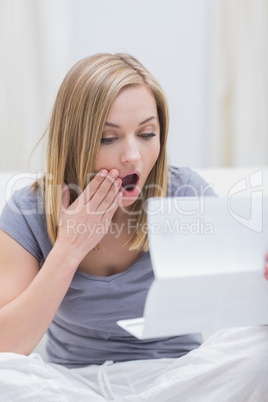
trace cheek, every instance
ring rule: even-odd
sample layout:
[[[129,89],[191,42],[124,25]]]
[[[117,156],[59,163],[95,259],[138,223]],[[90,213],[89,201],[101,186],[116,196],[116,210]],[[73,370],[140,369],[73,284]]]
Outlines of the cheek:
[[[148,153],[147,158],[149,155],[148,161],[152,167],[156,162],[158,158],[160,151],[160,142],[159,142],[154,145],[154,146],[150,151],[150,153]]]
[[[95,172],[97,172],[104,168],[109,169],[110,165],[110,159],[112,159],[111,153],[106,151],[105,149],[100,149],[97,156],[95,163]]]

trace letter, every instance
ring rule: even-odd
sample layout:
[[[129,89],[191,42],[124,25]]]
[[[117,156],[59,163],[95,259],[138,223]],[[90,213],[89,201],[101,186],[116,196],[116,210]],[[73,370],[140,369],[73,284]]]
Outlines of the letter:
[[[67,231],[68,235],[70,233],[69,230],[72,229],[73,229],[73,233],[75,234],[76,232],[76,228],[75,230],[76,226],[75,227],[76,222],[75,219],[67,219]]]
[[[240,223],[244,226],[256,232],[261,232],[263,228],[263,218],[262,214],[263,208],[263,193],[262,189],[256,190],[252,190],[258,187],[263,186],[263,171],[259,170],[251,174],[249,178],[250,183],[250,187],[248,189],[247,183],[245,178],[236,183],[230,190],[228,194],[227,202],[228,206],[228,210],[231,215],[236,221]],[[231,198],[241,192],[249,189],[250,204],[250,215],[249,219],[243,217],[232,211],[231,204]]]
[[[172,235],[175,231],[175,234],[179,234],[180,232],[180,223],[179,219],[176,219],[173,223],[173,225],[172,226],[168,218],[167,220],[166,218],[164,228],[165,226],[164,234],[170,234]]]

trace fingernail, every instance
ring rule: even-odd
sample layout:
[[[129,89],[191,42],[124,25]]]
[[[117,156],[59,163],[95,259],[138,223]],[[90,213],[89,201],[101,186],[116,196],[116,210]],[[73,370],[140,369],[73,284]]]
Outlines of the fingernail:
[[[117,178],[118,172],[114,170],[113,170],[110,172],[111,177],[115,178],[116,176]]]
[[[102,170],[100,173],[101,177],[105,177],[107,174],[108,173],[107,170]]]
[[[115,186],[119,186],[121,183],[121,182],[118,178],[114,183]]]

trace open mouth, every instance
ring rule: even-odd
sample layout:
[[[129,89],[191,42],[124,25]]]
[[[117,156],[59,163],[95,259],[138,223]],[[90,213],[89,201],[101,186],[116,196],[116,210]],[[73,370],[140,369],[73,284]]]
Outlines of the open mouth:
[[[138,176],[135,172],[134,174],[130,174],[122,178],[122,187],[123,187],[125,191],[131,192],[135,187],[138,181]]]

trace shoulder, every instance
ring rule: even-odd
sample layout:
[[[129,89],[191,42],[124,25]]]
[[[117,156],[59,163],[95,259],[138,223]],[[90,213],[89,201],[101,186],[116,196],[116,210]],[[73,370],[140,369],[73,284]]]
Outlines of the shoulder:
[[[31,186],[26,186],[18,190],[16,190],[11,194],[6,194],[6,198],[7,200],[5,205],[4,210],[7,209],[11,212],[26,215],[33,215],[39,213],[44,213],[44,203],[40,193],[38,190],[34,190]]]
[[[169,166],[168,173],[168,181],[167,196],[198,196],[202,195],[209,196],[215,196],[216,194],[212,188],[199,174],[188,167],[181,167]]]
[[[48,242],[46,226],[46,219],[44,211],[44,203],[39,191],[35,191],[31,186],[27,186],[15,191],[11,194],[6,195],[7,200],[2,212],[0,219],[0,228],[7,233],[17,241],[25,248],[29,251],[41,262],[43,255],[40,245]]]

